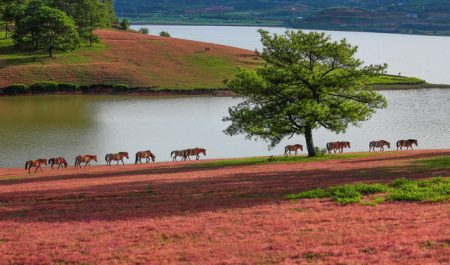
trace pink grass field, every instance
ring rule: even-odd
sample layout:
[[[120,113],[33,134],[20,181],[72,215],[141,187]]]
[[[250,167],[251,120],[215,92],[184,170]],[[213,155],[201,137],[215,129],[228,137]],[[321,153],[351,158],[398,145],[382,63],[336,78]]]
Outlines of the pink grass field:
[[[0,169],[0,264],[450,264],[450,203],[384,203],[378,206],[338,205],[326,199],[291,201],[284,199],[285,194],[317,187],[356,182],[384,182],[401,177],[421,178],[450,175],[450,168],[424,169],[413,165],[415,160],[450,155],[450,150],[391,152],[376,156],[315,162],[277,163],[245,166],[212,167],[197,165],[202,162],[157,163],[149,165],[97,166],[79,170],[72,168],[61,170],[44,169],[44,173],[28,174],[22,169]]]

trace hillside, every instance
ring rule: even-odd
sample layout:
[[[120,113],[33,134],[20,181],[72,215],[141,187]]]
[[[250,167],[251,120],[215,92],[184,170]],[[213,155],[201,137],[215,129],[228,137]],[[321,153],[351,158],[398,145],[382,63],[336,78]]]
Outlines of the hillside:
[[[286,26],[298,28],[366,31],[450,35],[450,0],[375,0],[371,1],[337,0],[305,0],[301,1],[291,0],[276,1],[272,0],[214,0],[208,1],[164,0],[138,0],[134,1],[116,0],[115,5],[117,14],[122,17],[127,17],[137,23],[200,24],[243,25],[255,25]]]
[[[251,67],[258,63],[252,51],[220,45],[164,37],[144,35],[139,33],[110,30],[97,30],[101,43],[91,48],[85,47],[69,53],[58,53],[55,59],[49,59],[45,53],[40,54],[24,52],[19,52],[13,49],[12,41],[0,40],[0,88],[16,83],[32,84],[38,81],[53,81],[73,83],[82,85],[99,84],[116,84],[121,83],[136,87],[151,87],[157,89],[173,88],[180,89],[207,88],[224,88],[223,80],[232,77],[239,66]]]

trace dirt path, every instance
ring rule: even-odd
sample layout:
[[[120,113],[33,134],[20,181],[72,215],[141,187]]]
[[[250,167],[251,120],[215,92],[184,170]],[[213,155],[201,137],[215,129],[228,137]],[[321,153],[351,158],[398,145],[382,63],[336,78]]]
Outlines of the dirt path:
[[[61,263],[66,264],[150,264],[173,263],[200,264],[279,264],[305,263],[310,262],[329,264],[358,264],[363,259],[370,263],[444,264],[449,262],[449,236],[450,215],[448,203],[434,204],[388,203],[374,207],[353,206],[338,206],[326,200],[285,201],[283,194],[323,186],[362,181],[386,181],[401,177],[419,178],[450,174],[450,168],[425,169],[412,162],[417,160],[450,155],[450,150],[427,150],[410,152],[391,152],[379,156],[318,162],[280,163],[246,166],[213,167],[194,165],[199,162],[179,163],[160,163],[149,165],[129,165],[118,167],[97,166],[86,169],[46,170],[38,174],[26,174],[23,169],[0,169],[0,256],[5,257],[0,264],[24,263],[33,264]]]

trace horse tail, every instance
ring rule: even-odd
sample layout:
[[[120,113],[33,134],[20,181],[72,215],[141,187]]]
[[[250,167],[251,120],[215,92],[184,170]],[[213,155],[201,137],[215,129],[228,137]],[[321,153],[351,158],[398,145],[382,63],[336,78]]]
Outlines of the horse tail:
[[[66,159],[63,158],[62,161],[65,167],[66,168],[67,168],[68,164],[66,160]]]
[[[331,143],[327,143],[326,146],[327,149],[330,153],[331,149]]]
[[[48,160],[49,165],[53,165],[52,164],[54,160],[55,159],[51,158]]]
[[[138,153],[136,153],[135,158],[135,164],[139,163],[138,162]]]
[[[170,156],[172,159],[173,154],[174,156],[175,151],[172,151]]]
[[[27,161],[25,165],[25,170],[28,169],[28,164],[29,166],[30,161]]]
[[[400,145],[400,141],[401,140],[397,141],[396,145],[397,149]]]
[[[285,155],[288,151],[288,148],[290,147],[286,146],[285,149]]]
[[[108,154],[106,154],[105,157],[105,161],[108,161]]]

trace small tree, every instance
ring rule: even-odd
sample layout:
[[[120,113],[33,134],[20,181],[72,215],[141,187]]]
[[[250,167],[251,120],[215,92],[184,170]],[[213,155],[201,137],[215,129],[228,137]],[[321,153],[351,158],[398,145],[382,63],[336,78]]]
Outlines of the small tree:
[[[14,36],[14,40],[17,46],[25,48],[36,49],[42,49],[48,52],[50,57],[53,57],[53,51],[56,50],[65,51],[74,49],[78,46],[79,40],[78,35],[74,21],[62,11],[44,5],[40,2],[32,2],[26,9],[23,16],[18,22]]]
[[[140,33],[145,34],[149,34],[149,29],[145,27],[141,27],[139,30]]]
[[[244,98],[243,102],[229,109],[229,116],[222,119],[232,123],[224,132],[229,135],[245,134],[249,138],[258,137],[270,142],[270,146],[275,146],[286,137],[300,134],[304,134],[309,156],[316,156],[313,140],[313,130],[322,127],[337,133],[344,132],[349,124],[358,125],[363,121],[369,119],[376,109],[386,107],[387,103],[384,97],[368,87],[368,78],[383,74],[387,65],[363,66],[363,62],[355,58],[357,47],[352,46],[344,40],[337,42],[331,41],[330,37],[322,33],[314,32],[310,33],[287,31],[285,35],[269,35],[266,31],[260,30],[261,38],[264,49],[260,55],[266,62],[264,66],[256,70],[240,70],[235,79],[228,83],[229,88]]]
[[[159,35],[163,37],[171,37],[171,36],[168,32],[164,31],[162,31],[162,33],[161,31]]]
[[[129,28],[129,23],[128,19],[125,18],[121,21],[120,26],[122,30],[128,30]]]

